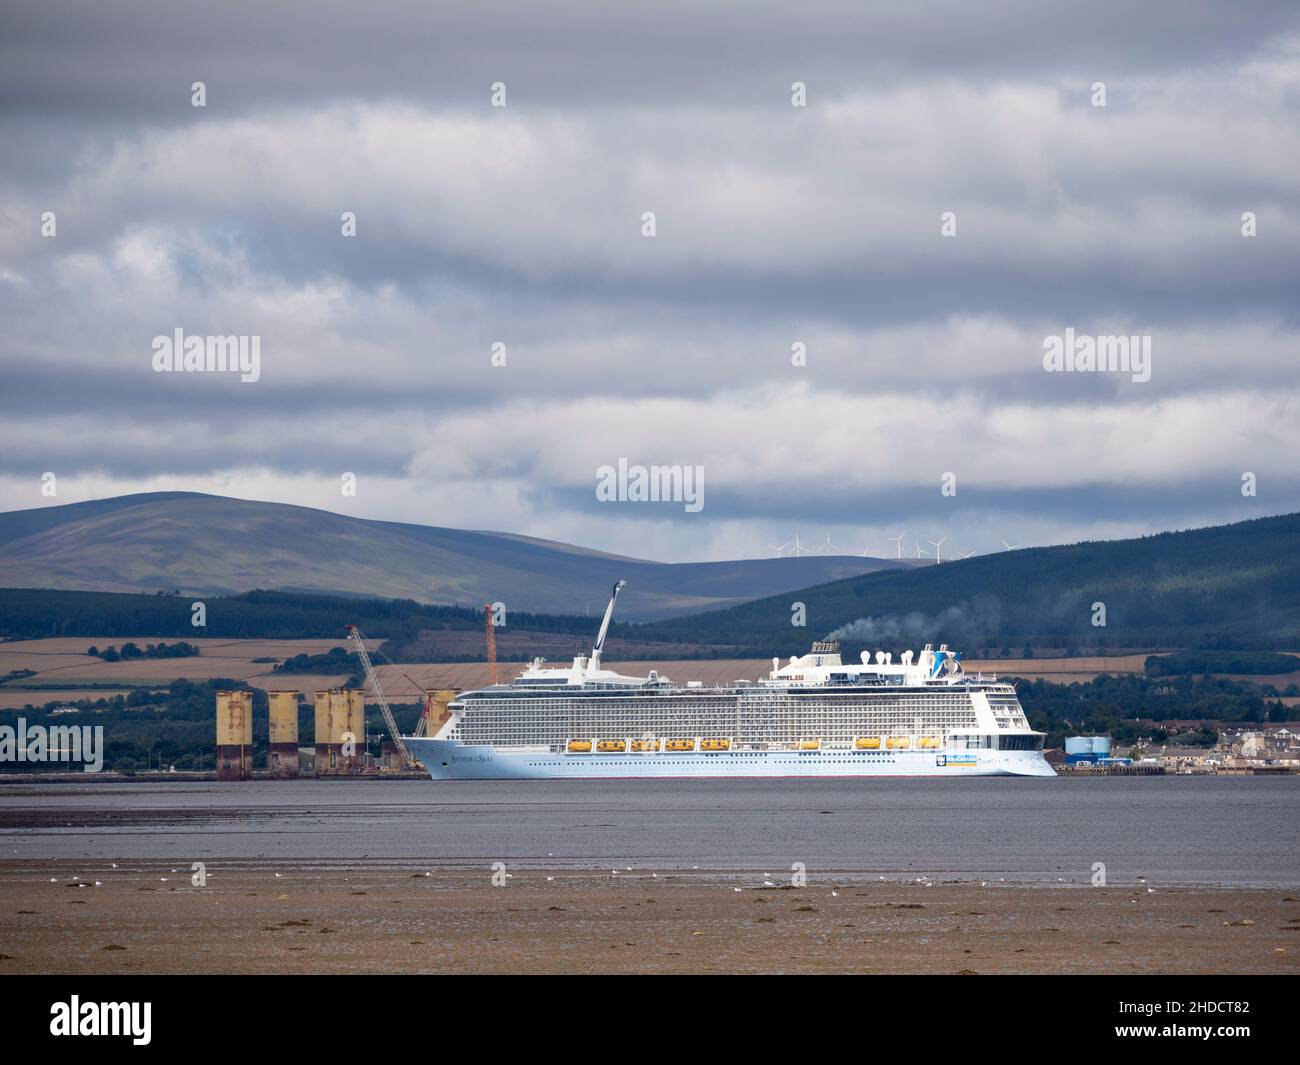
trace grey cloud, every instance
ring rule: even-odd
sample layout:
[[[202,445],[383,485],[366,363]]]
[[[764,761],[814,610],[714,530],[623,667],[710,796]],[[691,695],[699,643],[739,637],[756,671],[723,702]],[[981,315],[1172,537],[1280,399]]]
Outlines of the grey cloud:
[[[552,7],[518,1],[461,5],[404,2],[267,4],[248,0],[161,10],[146,0],[67,0],[59,4],[7,4],[0,67],[0,99],[10,111],[107,117],[129,115],[168,120],[196,78],[209,81],[214,107],[234,109],[350,98],[399,99],[440,106],[481,100],[492,80],[507,79],[520,101],[598,108],[650,100],[698,103],[701,97],[754,102],[769,94],[784,96],[792,79],[807,80],[816,92],[837,93],[860,84],[943,78],[1148,76],[1182,66],[1233,62],[1296,24],[1293,4],[1264,1],[1243,7],[1204,0],[1176,4],[996,2],[973,5],[957,0],[914,6],[885,2],[698,4],[678,0],[635,9],[589,0]]]
[[[221,4],[158,17],[152,4],[9,5],[0,53],[0,313],[4,318],[0,504],[28,505],[31,471],[52,468],[102,492],[157,483],[214,490],[209,478],[304,502],[341,467],[368,474],[384,516],[428,521],[428,499],[455,500],[455,523],[555,535],[657,557],[724,556],[778,528],[828,526],[843,540],[924,522],[987,546],[1011,523],[1042,541],[1295,509],[1298,377],[1300,22],[1292,5],[928,5],[920,15],[888,5],[660,6],[639,15],[599,3],[473,7]],[[707,464],[709,508],[700,519],[599,507],[588,472],[609,455]],[[149,339],[179,326],[193,333],[256,333],[264,337],[264,378],[255,386],[150,373]],[[1154,335],[1155,371],[1151,383],[1041,372],[1041,338],[1064,328]],[[958,467],[965,487],[955,507],[932,487],[938,471]],[[1108,81],[1111,107],[1097,112],[1085,103],[1092,79]],[[1233,481],[1256,468],[1266,491],[1245,501]],[[511,107],[487,108],[487,85],[508,81]],[[647,242],[637,232],[642,209],[659,213],[659,236]],[[811,107],[789,108],[789,82],[808,81]],[[959,238],[938,237],[938,213],[958,211]],[[208,82],[209,109],[188,107],[189,82]],[[59,237],[38,236],[39,212],[59,211]],[[358,211],[360,236],[338,237],[342,209]],[[494,340],[508,343],[509,369],[487,365]],[[1240,213],[1258,211],[1259,237],[1238,235]],[[808,343],[808,367],[788,363],[793,340]]]

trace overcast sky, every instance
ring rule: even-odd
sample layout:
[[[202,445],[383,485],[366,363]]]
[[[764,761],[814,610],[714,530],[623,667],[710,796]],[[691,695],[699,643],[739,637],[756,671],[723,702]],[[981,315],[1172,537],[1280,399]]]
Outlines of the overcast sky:
[[[0,17],[0,510],[150,490],[185,489],[316,506],[360,516],[516,532],[668,561],[757,556],[790,539],[892,556],[899,531],[952,554],[1198,526],[1300,509],[1300,11],[1294,3],[815,3],[661,4],[635,15],[609,3],[174,3],[7,3]],[[261,378],[153,372],[152,339],[185,333],[261,336]],[[1151,378],[1044,371],[1043,338],[1065,332],[1151,336]],[[618,462],[703,466],[705,506],[598,502],[595,470]],[[45,471],[57,474],[57,497],[39,494]],[[357,474],[356,497],[340,494],[342,473]],[[943,212],[956,213],[956,236],[940,235]],[[356,237],[340,234],[344,211],[356,213]],[[791,106],[793,82],[806,84],[806,107]],[[1257,236],[1242,236],[1242,212],[1255,213]],[[1257,475],[1258,495],[1242,496],[1243,473]],[[206,85],[206,107],[191,106],[195,81]],[[42,235],[42,213],[55,212],[56,236]]]

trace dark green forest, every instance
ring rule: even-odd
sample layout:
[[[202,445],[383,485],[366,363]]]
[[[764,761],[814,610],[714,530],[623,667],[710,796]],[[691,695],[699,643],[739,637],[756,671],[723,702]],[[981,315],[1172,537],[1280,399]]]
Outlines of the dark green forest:
[[[1143,736],[1153,736],[1152,722],[1156,722],[1155,739],[1160,743],[1169,733],[1161,724],[1176,721],[1210,721],[1251,723],[1282,722],[1288,720],[1287,709],[1277,695],[1298,693],[1293,684],[1280,692],[1272,686],[1209,678],[1196,680],[1186,676],[1156,679],[1131,675],[1103,675],[1084,683],[1060,684],[1039,680],[1013,679],[1022,705],[1033,728],[1047,733],[1047,747],[1060,747],[1066,734],[1109,734],[1118,742],[1129,743]],[[1204,742],[1206,736],[1198,734],[1192,742]]]
[[[325,654],[301,654],[293,656],[273,667],[273,673],[326,675],[335,674],[346,674],[354,676],[361,674],[364,669],[358,655],[340,646],[331,649]]]
[[[1263,675],[1277,675],[1300,671],[1300,662],[1292,655],[1264,652],[1185,651],[1176,653],[1149,657],[1144,664],[1146,674],[1153,677],[1203,673],[1217,673]]]
[[[345,625],[356,624],[367,636],[400,641],[413,640],[423,629],[483,629],[483,612],[463,607],[420,604],[412,600],[391,600],[257,590],[235,596],[179,597],[138,594],[30,589],[0,589],[0,638],[31,639],[68,636],[111,637],[147,633],[160,636],[285,639],[346,637]],[[592,634],[600,622],[584,615],[549,615],[510,612],[509,626],[517,630]],[[198,600],[205,604],[206,626],[192,625],[191,603]]]

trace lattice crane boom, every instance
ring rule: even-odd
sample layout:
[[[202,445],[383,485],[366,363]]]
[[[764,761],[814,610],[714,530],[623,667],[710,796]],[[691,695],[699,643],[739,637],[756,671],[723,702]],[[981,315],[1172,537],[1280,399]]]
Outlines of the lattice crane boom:
[[[362,662],[367,680],[379,704],[388,730],[405,763],[412,762],[412,757],[398,729],[390,707],[385,696],[365,645],[363,635],[355,625],[350,624],[346,626],[355,651]]]

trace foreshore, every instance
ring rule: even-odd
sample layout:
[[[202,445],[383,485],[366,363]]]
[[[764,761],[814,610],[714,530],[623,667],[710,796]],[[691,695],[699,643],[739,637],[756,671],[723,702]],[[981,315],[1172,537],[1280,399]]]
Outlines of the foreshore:
[[[1003,883],[816,876],[804,887],[788,887],[790,875],[643,869],[498,871],[494,887],[492,869],[321,867],[286,861],[205,863],[206,886],[194,886],[192,867],[149,861],[0,860],[0,974],[261,973],[1185,973],[1300,973],[1300,889],[1025,886]]]

